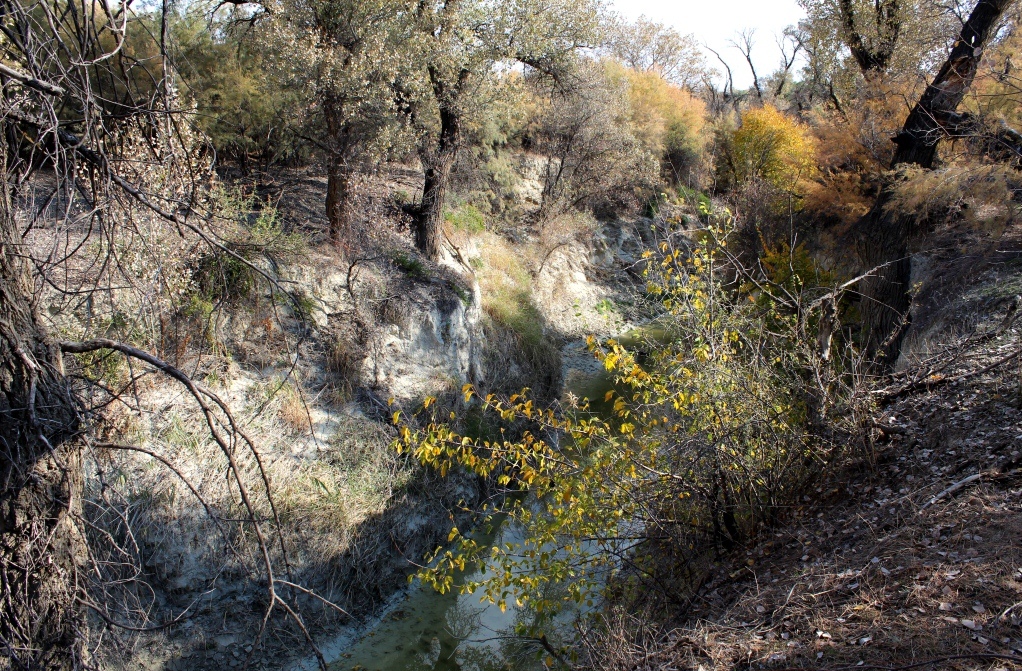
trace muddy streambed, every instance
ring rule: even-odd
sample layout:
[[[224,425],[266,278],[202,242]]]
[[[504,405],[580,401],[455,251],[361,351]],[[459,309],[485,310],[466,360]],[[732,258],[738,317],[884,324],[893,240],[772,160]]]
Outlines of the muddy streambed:
[[[544,669],[533,647],[526,647],[514,634],[516,624],[529,624],[532,613],[526,608],[518,608],[510,600],[505,611],[482,600],[483,590],[461,595],[456,589],[443,595],[417,582],[392,597],[380,610],[377,617],[357,629],[348,629],[321,645],[332,671],[528,671]],[[584,342],[567,344],[562,351],[564,395],[591,399],[591,411],[601,414],[609,414],[609,405],[603,402],[604,394],[614,386],[612,377],[587,351]],[[523,541],[523,529],[507,522],[491,533],[475,535],[478,542],[518,545]],[[648,328],[629,332],[619,339],[624,345],[634,347],[649,339],[661,340],[665,337],[660,330]],[[307,659],[292,667],[294,671],[311,671],[317,667],[314,659]],[[458,578],[459,582],[484,580],[486,576],[471,570]],[[553,626],[570,627],[575,614],[566,612]]]

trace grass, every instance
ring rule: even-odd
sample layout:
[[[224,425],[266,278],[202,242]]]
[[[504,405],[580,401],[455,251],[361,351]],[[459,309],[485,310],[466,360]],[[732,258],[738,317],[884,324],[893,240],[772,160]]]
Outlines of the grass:
[[[299,388],[294,382],[290,381],[283,385],[277,395],[279,404],[278,414],[283,423],[296,433],[303,433],[310,430],[309,414]]]
[[[391,260],[394,265],[413,278],[418,279],[428,279],[429,273],[422,261],[401,251],[392,254]]]
[[[445,211],[445,220],[454,230],[468,233],[477,234],[484,232],[486,229],[485,215],[476,207],[470,204],[464,204]]]
[[[327,368],[333,374],[338,385],[338,391],[341,398],[348,399],[360,382],[362,363],[365,357],[364,350],[358,344],[348,337],[341,336],[333,344],[327,353]]]
[[[385,509],[394,490],[404,485],[410,475],[398,462],[398,454],[389,448],[389,436],[381,426],[365,419],[345,417],[330,444],[329,460],[303,461],[276,485],[277,502],[287,519],[301,522],[310,531],[322,533],[323,537],[334,539],[335,545],[342,545],[358,524]]]
[[[493,322],[513,334],[515,342],[523,357],[507,356],[528,364],[538,373],[545,374],[552,370],[560,370],[559,350],[548,340],[544,326],[544,317],[532,298],[532,276],[521,262],[522,252],[497,236],[489,233],[481,246],[481,262],[477,275],[482,295],[482,308]]]
[[[532,277],[519,261],[520,256],[502,240],[494,236],[483,249],[481,269],[478,277],[483,297],[483,307],[493,320],[518,334],[526,344],[537,345],[543,339],[542,316],[531,295]]]

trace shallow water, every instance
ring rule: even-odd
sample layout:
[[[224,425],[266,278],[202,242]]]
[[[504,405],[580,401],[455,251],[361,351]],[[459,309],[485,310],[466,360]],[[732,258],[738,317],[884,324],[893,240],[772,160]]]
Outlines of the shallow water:
[[[497,606],[480,602],[484,589],[468,594],[453,592],[441,594],[429,587],[416,583],[386,608],[384,617],[356,642],[338,642],[338,648],[344,650],[331,665],[332,671],[530,671],[544,668],[536,651],[524,649],[513,634],[516,623],[529,621],[530,613],[509,603],[504,613]],[[597,364],[566,379],[565,392],[592,399],[591,410],[599,414],[609,414],[610,404],[602,402],[604,394],[614,387],[613,377]],[[491,535],[477,535],[476,539],[481,542],[517,545],[523,540],[521,528],[506,523]],[[663,341],[666,336],[662,329],[648,326],[625,333],[619,340],[628,347],[640,347],[645,340]],[[486,575],[471,570],[458,578],[458,582],[485,579]],[[570,622],[570,613],[559,622],[562,626]]]
[[[595,365],[588,365],[573,368],[569,366],[564,372],[564,385],[562,396],[572,395],[578,400],[589,399],[588,407],[591,412],[608,419],[612,418],[613,401],[605,401],[606,393],[612,390],[619,391],[619,385],[614,381],[615,373],[609,372],[597,362]],[[669,331],[660,325],[653,323],[631,329],[615,339],[626,348],[637,352],[641,364],[645,351],[655,344],[663,344],[669,341],[671,337]],[[585,351],[585,345],[576,343],[571,354],[573,358],[582,356],[588,359],[591,355]]]
[[[483,590],[467,594],[452,592],[440,594],[427,586],[416,584],[392,610],[369,634],[347,649],[330,668],[336,671],[453,671],[457,670],[484,671],[503,669],[526,671],[541,666],[534,655],[520,655],[513,653],[513,629],[517,619],[529,616],[511,602],[504,613],[497,606],[480,602]],[[476,540],[514,544],[521,541],[520,530],[505,524],[492,536]],[[457,582],[486,578],[473,571],[467,571]]]

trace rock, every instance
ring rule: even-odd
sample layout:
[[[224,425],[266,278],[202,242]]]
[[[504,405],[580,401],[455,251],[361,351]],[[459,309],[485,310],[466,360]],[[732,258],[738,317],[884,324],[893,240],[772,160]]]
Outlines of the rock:
[[[223,634],[225,635],[216,636],[214,640],[218,648],[224,649],[236,643],[237,639],[236,635],[230,634]]]
[[[406,400],[440,392],[451,386],[459,388],[466,383],[476,384],[484,380],[481,365],[482,333],[478,323],[481,315],[479,289],[475,284],[472,301],[468,306],[453,293],[432,292],[429,287],[417,287],[403,297],[404,324],[390,326],[383,334],[376,347],[369,347],[363,366],[363,379],[375,387],[384,389],[389,396]]]

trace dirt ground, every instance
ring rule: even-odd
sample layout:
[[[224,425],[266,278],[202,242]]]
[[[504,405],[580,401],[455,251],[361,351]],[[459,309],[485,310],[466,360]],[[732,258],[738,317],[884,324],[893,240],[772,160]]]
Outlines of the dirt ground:
[[[1018,319],[1022,261],[1015,235],[966,262],[936,260],[928,270],[937,287],[919,295],[915,354],[906,358],[904,370],[879,391],[870,448],[820,486],[813,498],[731,563],[718,568],[699,593],[687,620],[668,634],[631,642],[621,652],[622,668],[637,669],[919,669],[1022,670],[1022,319]]]

